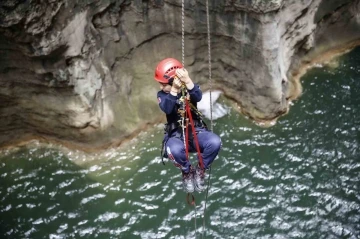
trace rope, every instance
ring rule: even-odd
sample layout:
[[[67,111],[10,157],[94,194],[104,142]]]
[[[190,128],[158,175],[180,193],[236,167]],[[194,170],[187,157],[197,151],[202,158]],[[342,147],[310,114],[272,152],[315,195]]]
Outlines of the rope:
[[[182,64],[184,68],[185,64],[185,47],[184,40],[185,42],[184,35],[184,19],[185,13],[184,15],[185,9],[184,0],[182,0]]]
[[[184,0],[182,0],[182,25],[181,29],[182,33],[182,62],[183,68],[185,65],[185,55],[184,32],[184,21],[185,9]],[[184,117],[182,117],[181,123],[183,131],[183,137],[184,135],[184,125],[185,127]],[[185,91],[184,86],[182,86],[182,97],[184,97]],[[186,150],[186,146],[185,137],[184,139],[184,146]],[[185,111],[185,106],[183,110]]]
[[[203,220],[203,231],[202,238],[205,238],[205,214],[207,206],[207,200],[210,186],[211,170],[211,166],[209,169],[209,176],[208,183],[206,191],[205,203],[204,207]]]
[[[210,118],[211,122],[210,127],[212,132],[213,130],[213,118],[212,111],[213,113],[212,104],[212,81],[211,62],[211,46],[210,35],[210,31],[209,12],[209,7],[208,0],[206,0],[206,6],[207,24],[207,29],[208,47],[208,57],[209,75],[209,83],[210,101]]]
[[[193,200],[194,210],[194,221],[195,233],[195,237],[196,239],[197,225],[196,221],[197,215],[196,206],[195,199]]]
[[[209,76],[209,83],[210,103],[210,121],[211,119],[210,128],[213,133],[213,118],[212,111],[213,113],[212,100],[212,87],[211,60],[211,47],[210,30],[209,11],[209,5],[208,0],[206,0],[206,6],[207,24],[207,28],[208,48],[208,56]],[[205,201],[203,216],[203,224],[202,237],[200,238],[205,238],[206,233],[205,232],[205,215],[207,207],[207,201],[210,187],[211,171],[211,166],[209,169],[209,174],[208,185],[207,185]]]
[[[188,149],[185,135],[185,118],[187,118],[186,112],[186,108],[185,103],[186,98],[185,93],[186,95],[186,89],[184,85],[183,85],[181,89],[182,95],[181,99],[183,99],[179,102],[181,102],[181,114],[182,116],[180,121],[181,121],[182,132],[184,144],[185,150],[186,152]],[[187,160],[189,160],[188,155],[186,155]],[[188,122],[187,120],[186,125],[187,127]]]
[[[188,99],[185,99],[185,105],[187,114],[189,118],[192,131],[193,136],[193,140],[195,143],[196,150],[197,152],[200,165],[200,168],[203,169],[204,169],[204,165],[201,153],[196,131],[195,130],[194,122],[192,117],[191,110],[189,104]],[[188,134],[189,130],[190,129],[186,128],[186,140],[188,143],[189,138]],[[188,148],[186,151],[187,156],[188,158]],[[187,126],[188,128],[188,123]]]
[[[206,4],[207,26],[208,49],[208,50],[209,80],[210,103],[210,109],[211,131],[213,131],[213,118],[212,111],[213,113],[212,100],[212,89],[211,58],[211,45],[210,32],[209,11],[209,5],[208,0],[206,0]],[[185,42],[184,33],[185,35],[184,26],[185,8],[184,4],[184,0],[182,0],[182,55],[182,65],[185,66]],[[209,172],[209,176],[207,188],[206,193],[205,203],[203,217],[203,231],[202,238],[204,238],[205,234],[205,214],[207,203],[208,194],[210,186],[211,171],[211,167],[210,166]],[[196,237],[197,226],[196,223],[196,206],[194,197],[192,196],[193,199],[192,204],[194,205],[194,209],[195,217],[194,215],[195,229],[195,239]],[[189,108],[189,115],[191,118],[191,113]],[[200,163],[202,167],[203,169],[202,159]],[[184,126],[184,121],[182,121],[182,126]],[[186,125],[188,126],[188,121]],[[185,146],[186,148],[186,145],[184,141]],[[188,204],[189,202],[189,198],[188,199]],[[185,111],[186,113],[186,109],[185,107]],[[184,116],[183,119],[184,120]]]

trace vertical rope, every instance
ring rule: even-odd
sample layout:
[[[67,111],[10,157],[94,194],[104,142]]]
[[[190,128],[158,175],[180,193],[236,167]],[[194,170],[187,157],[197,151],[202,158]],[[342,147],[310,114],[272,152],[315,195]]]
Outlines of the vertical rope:
[[[182,0],[182,34],[182,64],[184,68],[185,66],[185,40],[184,36],[185,34],[184,27],[185,9],[184,0]],[[197,228],[196,219],[197,215],[196,208],[196,204],[194,200],[194,217],[195,235],[195,239],[196,237]],[[186,148],[186,144],[184,140],[184,144]],[[183,136],[184,134],[184,127],[183,128]],[[183,121],[183,126],[184,126],[184,122]],[[184,99],[185,101],[187,100],[185,99]],[[185,141],[185,136],[184,139]],[[187,128],[186,130],[188,130]]]
[[[212,133],[213,131],[213,118],[212,114],[213,110],[212,103],[212,84],[211,65],[211,50],[210,31],[209,11],[209,5],[208,0],[206,0],[206,6],[207,24],[207,28],[208,48],[208,56],[209,76],[209,83],[210,103],[210,118],[211,122],[210,126]],[[203,223],[202,238],[205,238],[205,214],[207,205],[207,201],[210,185],[211,172],[211,168],[210,166],[209,172],[209,176],[208,183],[206,191],[205,203],[204,208],[203,219]]]
[[[203,224],[202,237],[200,238],[205,238],[205,214],[207,206],[207,200],[210,186],[211,170],[211,166],[209,169],[209,176],[208,183],[206,191],[205,203],[204,207],[203,220]]]
[[[209,78],[209,83],[210,101],[210,118],[211,122],[210,127],[212,132],[213,130],[213,118],[212,111],[213,113],[212,104],[212,81],[211,62],[211,46],[210,35],[210,31],[209,12],[209,7],[208,0],[206,0],[206,6],[207,24],[207,29],[208,47],[208,56]]]
[[[196,216],[197,218],[196,204],[194,200],[194,217],[195,231],[195,239],[196,237],[197,233],[197,229]]]
[[[184,35],[184,8],[185,8],[184,4],[184,0],[182,0],[182,25],[181,29],[182,33],[182,63],[183,67],[185,67],[184,63],[185,59],[185,55],[184,50],[185,52]],[[185,117],[182,117],[182,127],[184,142],[184,146],[186,150],[186,140],[184,136],[185,136],[184,127],[185,121],[184,123]],[[182,98],[185,99],[184,87],[183,85],[182,90]],[[185,104],[185,101],[182,103]],[[182,110],[185,110],[185,106],[184,109]]]
[[[182,0],[182,64],[184,68],[185,66],[185,47],[184,40],[185,42],[184,35],[184,16],[185,18],[184,10],[185,12],[184,0]]]

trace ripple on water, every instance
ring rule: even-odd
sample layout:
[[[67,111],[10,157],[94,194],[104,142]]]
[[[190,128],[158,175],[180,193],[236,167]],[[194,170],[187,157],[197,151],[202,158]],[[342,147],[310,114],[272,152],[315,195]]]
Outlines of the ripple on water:
[[[311,74],[304,84],[305,93],[293,106],[288,115],[280,119],[274,127],[264,129],[251,124],[233,111],[216,121],[215,131],[221,135],[223,147],[211,170],[211,185],[206,203],[206,238],[246,238],[267,239],[294,238],[314,239],[343,238],[354,239],[360,236],[359,143],[360,121],[356,114],[359,110],[359,86],[358,76],[344,79],[344,74],[332,80],[327,72],[318,70],[316,80]],[[158,153],[163,133],[160,126],[152,132],[145,133],[124,149],[113,149],[101,154],[87,156],[75,151],[65,151],[41,147],[19,149],[15,152],[6,151],[0,159],[0,225],[0,237],[11,238],[192,238],[200,236],[205,202],[205,193],[195,193],[196,209],[186,204],[186,195],[181,188],[181,173],[166,159],[164,167]],[[359,67],[356,63],[351,72],[357,72]],[[197,220],[197,229],[193,228],[195,216]],[[192,162],[197,161],[193,155]],[[331,75],[336,76],[335,70]]]

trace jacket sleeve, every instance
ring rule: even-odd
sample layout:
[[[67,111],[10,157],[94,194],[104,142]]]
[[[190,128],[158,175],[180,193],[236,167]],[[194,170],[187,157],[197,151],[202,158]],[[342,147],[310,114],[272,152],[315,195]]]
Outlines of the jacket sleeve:
[[[170,94],[171,93],[166,93],[162,91],[159,91],[157,95],[159,106],[164,113],[168,114],[172,113],[175,109],[175,108],[177,97]]]
[[[194,88],[190,90],[188,90],[188,94],[189,93],[192,100],[196,102],[197,102],[201,101],[202,97],[202,92],[199,85],[198,84],[194,84]]]

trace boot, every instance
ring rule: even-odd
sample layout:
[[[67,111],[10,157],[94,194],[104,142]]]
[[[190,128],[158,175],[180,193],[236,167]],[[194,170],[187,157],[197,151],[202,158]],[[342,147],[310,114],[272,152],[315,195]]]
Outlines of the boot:
[[[193,175],[193,171],[191,170],[187,173],[182,172],[182,181],[183,187],[185,192],[190,193],[194,192],[194,186]]]
[[[194,183],[195,189],[196,191],[201,192],[205,190],[205,169],[201,169],[201,168],[198,164],[197,166],[194,173]]]

